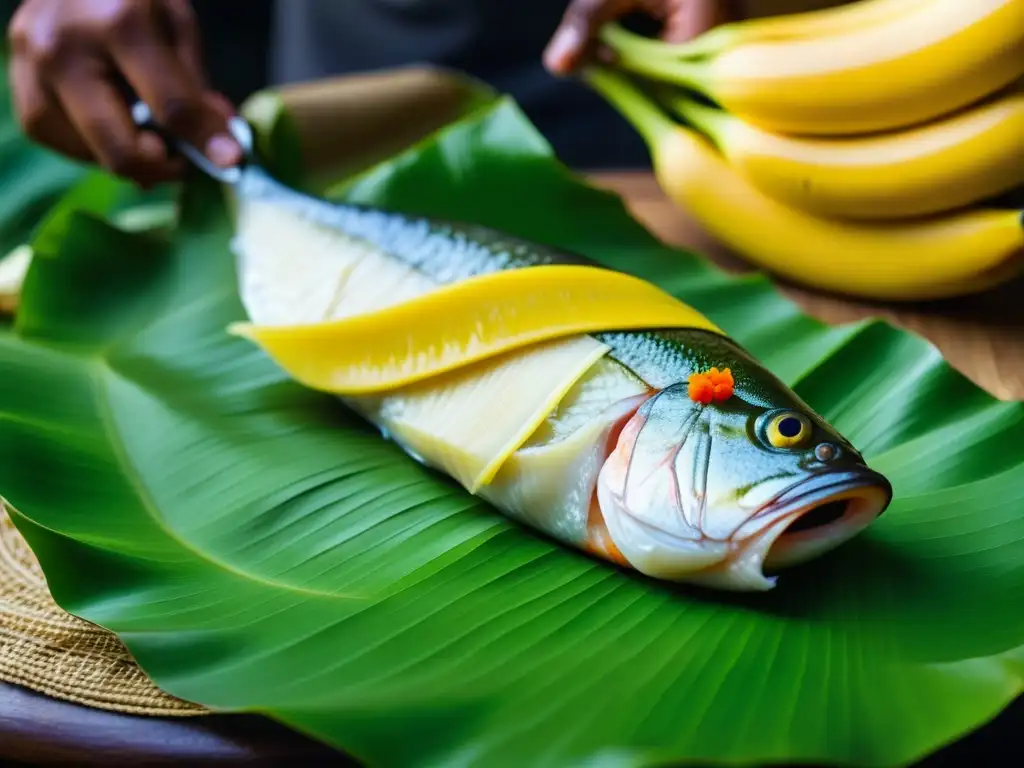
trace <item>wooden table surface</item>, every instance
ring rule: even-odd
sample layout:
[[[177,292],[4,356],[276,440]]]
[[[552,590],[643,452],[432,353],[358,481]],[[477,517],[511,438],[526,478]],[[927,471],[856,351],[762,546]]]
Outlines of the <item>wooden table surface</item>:
[[[223,716],[173,720],[120,716],[49,699],[13,686],[0,684],[0,763],[7,765],[144,765],[182,763],[190,765],[345,765],[343,757],[257,716]],[[880,306],[823,296],[790,286],[783,290],[811,314],[829,322],[842,322],[878,315],[930,339],[956,367],[999,398],[1024,398],[1024,303],[1021,299],[1022,282],[994,292],[963,300],[915,306]],[[623,194],[634,215],[668,243],[700,251],[730,270],[742,270],[744,265],[701,233],[692,221],[668,204],[648,172],[598,174],[591,177],[595,183]],[[1024,747],[1016,736],[1024,725],[1024,700],[1019,700],[994,723],[921,763],[929,768],[966,765],[1019,764],[1024,758]]]

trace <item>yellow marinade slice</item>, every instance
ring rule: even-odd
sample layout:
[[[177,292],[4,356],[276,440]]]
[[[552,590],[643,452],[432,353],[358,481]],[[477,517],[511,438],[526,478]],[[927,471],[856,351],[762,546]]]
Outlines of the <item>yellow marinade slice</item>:
[[[448,285],[396,305],[341,320],[297,326],[233,325],[230,331],[258,343],[291,377],[312,388],[341,395],[373,394],[388,391],[511,351],[546,341],[592,332],[677,328],[694,328],[722,332],[700,313],[647,281],[619,272],[590,266],[546,265],[486,274]]]

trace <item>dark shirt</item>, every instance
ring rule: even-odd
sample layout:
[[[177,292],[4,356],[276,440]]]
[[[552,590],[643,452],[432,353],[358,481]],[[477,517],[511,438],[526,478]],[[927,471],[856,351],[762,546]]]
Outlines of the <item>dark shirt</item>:
[[[271,79],[277,84],[414,64],[434,64],[462,70],[513,96],[565,163],[576,168],[640,167],[649,165],[649,156],[639,136],[609,105],[578,81],[553,77],[542,67],[541,54],[565,10],[565,0],[278,0],[272,31]]]

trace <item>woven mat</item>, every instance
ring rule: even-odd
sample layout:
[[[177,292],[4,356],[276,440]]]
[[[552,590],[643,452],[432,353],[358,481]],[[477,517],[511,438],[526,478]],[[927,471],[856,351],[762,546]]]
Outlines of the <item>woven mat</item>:
[[[58,699],[124,714],[158,716],[190,716],[206,714],[207,710],[164,693],[153,684],[134,661],[125,646],[110,632],[64,612],[53,601],[37,561],[0,502],[0,681],[16,684]]]

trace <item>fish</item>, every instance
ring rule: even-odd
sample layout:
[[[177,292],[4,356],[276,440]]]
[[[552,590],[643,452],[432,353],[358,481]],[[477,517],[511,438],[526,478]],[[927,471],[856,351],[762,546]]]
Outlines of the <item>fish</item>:
[[[444,473],[511,519],[568,546],[653,579],[732,591],[763,591],[775,587],[780,571],[822,556],[860,534],[890,506],[894,490],[884,475],[869,467],[860,452],[794,392],[738,344],[708,327],[587,332],[533,344],[385,392],[341,396],[342,400],[419,463]],[[240,295],[251,326],[246,335],[274,358],[274,352],[252,328],[288,329],[369,316],[450,286],[503,272],[556,265],[596,266],[586,257],[473,223],[437,219],[316,198],[285,187],[256,165],[250,165],[229,188],[236,220],[233,241]],[[313,366],[330,352],[329,346],[310,353]]]

